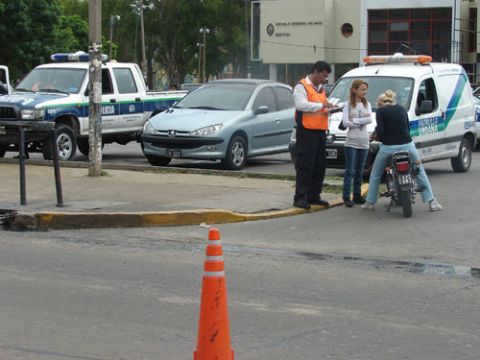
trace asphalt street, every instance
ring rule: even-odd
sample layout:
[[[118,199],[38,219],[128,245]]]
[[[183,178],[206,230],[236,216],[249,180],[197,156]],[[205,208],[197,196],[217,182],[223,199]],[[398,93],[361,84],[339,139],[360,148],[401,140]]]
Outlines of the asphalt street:
[[[445,207],[444,211],[432,214],[420,200],[415,204],[413,218],[405,219],[398,208],[387,214],[382,208],[386,199],[381,199],[375,212],[341,208],[286,218],[219,226],[224,247],[227,276],[232,344],[238,359],[370,359],[374,360],[423,359],[427,360],[478,359],[480,308],[480,271],[478,233],[478,214],[480,155],[476,151],[471,171],[466,174],[453,174],[448,161],[426,164],[436,196]],[[208,223],[201,226],[37,232],[0,232],[0,355],[1,359],[190,359],[195,348],[203,261]]]

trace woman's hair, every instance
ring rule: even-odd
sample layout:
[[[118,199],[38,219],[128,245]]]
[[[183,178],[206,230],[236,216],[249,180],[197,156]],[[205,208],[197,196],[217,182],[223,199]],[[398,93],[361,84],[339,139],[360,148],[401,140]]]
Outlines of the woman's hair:
[[[391,105],[395,104],[396,94],[395,92],[389,89],[383,93],[379,95],[377,99],[377,103],[387,104],[391,104]]]
[[[361,85],[365,85],[368,90],[368,83],[362,80],[358,79],[359,80],[354,80],[351,86],[350,91],[349,99],[349,103],[352,108],[355,108],[356,104],[356,94],[354,90],[358,90],[358,89]],[[362,104],[366,107],[368,103],[368,102],[366,98],[362,98],[361,100]]]

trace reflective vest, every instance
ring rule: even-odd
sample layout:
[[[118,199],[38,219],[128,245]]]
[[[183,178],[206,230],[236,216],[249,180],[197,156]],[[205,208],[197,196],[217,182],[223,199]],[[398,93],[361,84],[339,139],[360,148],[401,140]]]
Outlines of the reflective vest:
[[[328,130],[328,111],[325,109],[321,109],[320,111],[312,112],[303,112],[297,110],[295,116],[297,124],[301,125],[304,129],[319,130]],[[308,102],[315,102],[322,103],[326,101],[326,95],[322,87],[322,91],[318,92],[313,84],[308,84],[304,78],[299,83],[303,85],[305,89],[307,94],[307,98]]]

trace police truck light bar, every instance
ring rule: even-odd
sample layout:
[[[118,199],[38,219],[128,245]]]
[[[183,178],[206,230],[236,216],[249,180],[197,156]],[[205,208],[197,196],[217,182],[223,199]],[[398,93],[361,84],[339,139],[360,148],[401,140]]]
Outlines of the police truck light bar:
[[[398,63],[415,63],[426,64],[432,62],[432,57],[427,55],[404,55],[400,53],[395,54],[390,56],[374,55],[368,56],[362,59],[367,64],[377,64]]]
[[[51,55],[51,57],[52,61],[57,62],[88,62],[90,58],[89,59],[89,54],[79,51],[80,52],[72,53],[59,53]],[[107,61],[108,57],[106,54],[102,54],[102,61]]]

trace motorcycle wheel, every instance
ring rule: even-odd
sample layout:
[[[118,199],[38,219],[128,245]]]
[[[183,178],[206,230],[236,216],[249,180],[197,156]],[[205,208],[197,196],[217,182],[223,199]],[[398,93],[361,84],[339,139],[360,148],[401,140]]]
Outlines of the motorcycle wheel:
[[[408,218],[412,216],[412,204],[410,194],[411,193],[407,190],[400,190],[400,200],[402,207],[404,217]]]

